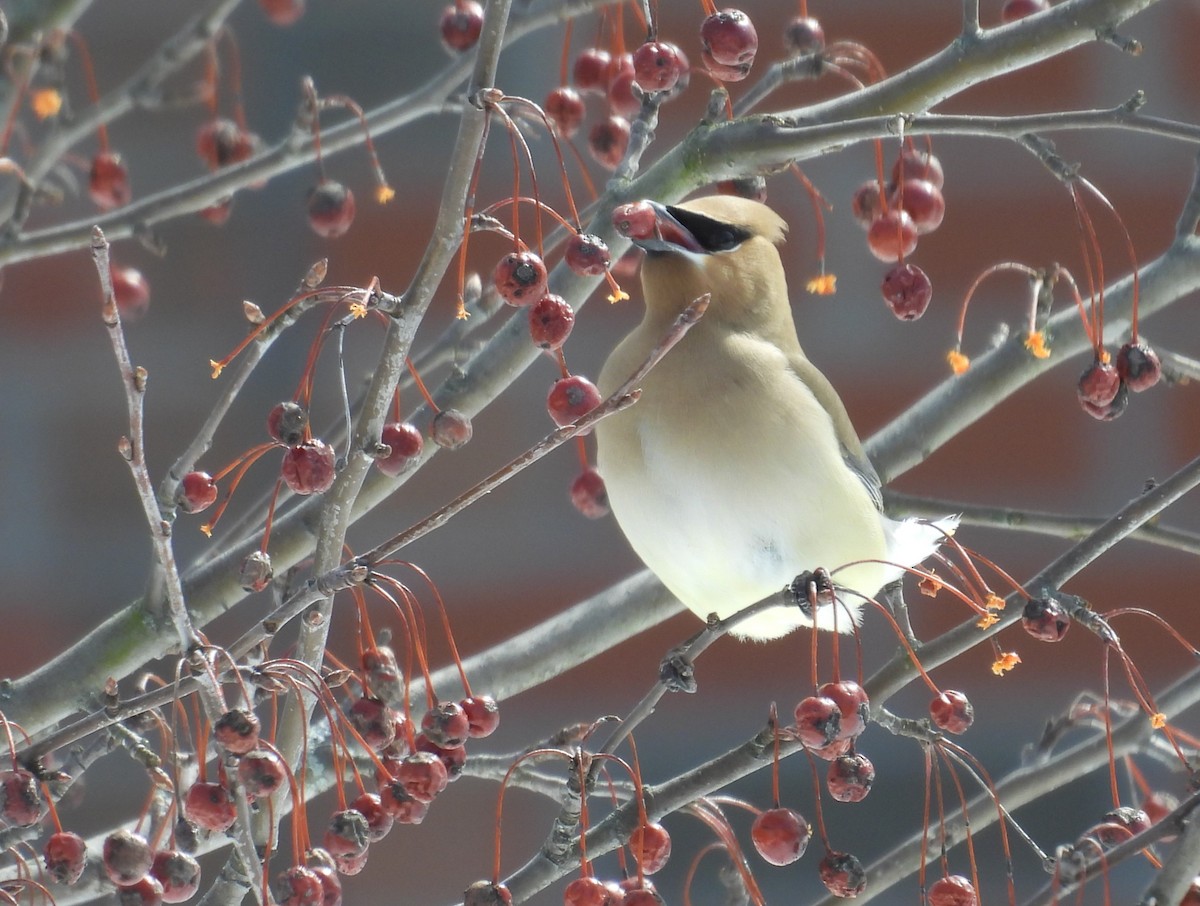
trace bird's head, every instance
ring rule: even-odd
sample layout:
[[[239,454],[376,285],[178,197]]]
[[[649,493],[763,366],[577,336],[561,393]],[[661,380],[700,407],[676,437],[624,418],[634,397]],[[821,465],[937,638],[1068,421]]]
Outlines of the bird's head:
[[[787,312],[787,291],[777,245],[783,242],[787,225],[773,210],[758,202],[734,196],[714,195],[671,206],[648,200],[620,206],[612,214],[617,230],[647,252],[641,276],[647,306],[653,312],[674,316],[696,298],[708,292],[712,297],[708,316],[725,321],[760,320],[767,309],[781,304]]]

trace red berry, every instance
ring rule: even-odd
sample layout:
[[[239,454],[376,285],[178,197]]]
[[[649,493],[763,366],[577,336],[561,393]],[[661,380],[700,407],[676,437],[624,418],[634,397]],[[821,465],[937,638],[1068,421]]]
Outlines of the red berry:
[[[840,734],[841,713],[838,704],[830,698],[822,696],[809,696],[799,702],[795,709],[795,717],[798,737],[805,746],[812,749],[819,749],[828,745],[838,739]]]
[[[396,724],[393,710],[383,701],[374,697],[362,696],[353,703],[348,713],[349,722],[371,749],[377,752],[387,747],[396,737]]]
[[[398,823],[410,825],[418,825],[422,822],[428,811],[428,802],[416,798],[409,793],[401,781],[396,780],[380,788],[379,793],[383,807]]]
[[[289,447],[285,454],[282,466],[282,475],[285,482],[296,494],[305,495],[324,492],[332,485],[335,477],[335,456],[332,448],[320,440],[313,440],[305,443]]]
[[[163,885],[151,875],[147,875],[132,884],[118,886],[116,892],[116,903],[120,906],[160,906],[163,902]]]
[[[228,790],[218,782],[196,781],[187,791],[183,804],[183,815],[194,824],[209,831],[223,831],[231,827],[237,820],[236,805]]]
[[[480,4],[474,0],[456,0],[456,2],[444,9],[439,22],[439,30],[443,44],[451,51],[462,52],[469,50],[478,42],[483,22],[483,10]]]
[[[785,866],[799,859],[804,853],[812,834],[811,828],[800,814],[789,808],[778,807],[763,812],[756,817],[751,828],[751,835],[754,846],[763,859],[776,866]]]
[[[147,840],[140,835],[127,830],[121,829],[110,834],[104,839],[102,860],[105,872],[115,885],[131,885],[142,879],[149,871],[153,861],[153,855]]]
[[[748,67],[753,63],[758,47],[757,33],[750,18],[742,11],[729,8],[708,16],[702,23],[700,33],[704,56],[726,67]]]
[[[840,726],[837,738],[855,738],[862,733],[869,719],[869,699],[866,692],[858,683],[848,680],[843,680],[835,683],[827,683],[820,686],[817,691],[819,695],[830,699],[838,706],[840,714]]]
[[[464,745],[442,747],[431,740],[423,733],[418,733],[414,740],[414,750],[418,752],[425,752],[433,755],[441,761],[447,772],[447,782],[454,782],[464,771],[466,759],[466,750]]]
[[[572,483],[570,490],[571,501],[575,508],[587,518],[600,519],[610,512],[606,488],[603,479],[595,468],[589,466],[577,476]]]
[[[927,309],[932,297],[932,288],[930,279],[922,269],[910,263],[905,262],[896,264],[888,270],[881,285],[881,294],[895,316],[900,320],[907,321],[915,320],[921,317]]]
[[[640,826],[634,830],[629,841],[629,849],[638,862],[643,874],[649,875],[657,872],[665,866],[671,854],[672,846],[670,835],[661,824],[652,822]]]
[[[787,52],[794,55],[818,53],[824,49],[825,43],[825,33],[818,20],[812,17],[797,16],[790,21],[784,30],[783,39],[784,47]]]
[[[355,199],[351,190],[339,182],[326,179],[309,191],[307,202],[308,219],[313,230],[322,238],[335,238],[345,234],[352,224],[356,213]]]
[[[615,73],[608,87],[606,94],[609,112],[630,118],[636,116],[641,108],[641,98],[633,89],[636,79],[636,75],[628,59],[628,55],[624,55],[622,65],[616,68]]]
[[[633,54],[633,67],[636,83],[644,92],[667,91],[674,87],[684,71],[678,48],[669,42],[651,41],[641,45]]]
[[[132,198],[128,177],[128,171],[122,162],[119,154],[108,152],[100,152],[93,158],[89,174],[89,194],[95,204],[103,210],[108,210],[128,204]]]
[[[955,734],[962,734],[973,724],[974,714],[973,707],[964,694],[957,691],[951,690],[942,692],[930,702],[930,713],[933,724],[944,731]]]
[[[367,823],[367,837],[369,842],[377,842],[385,837],[391,829],[394,823],[394,819],[383,806],[379,794],[368,792],[363,792],[349,805],[352,809],[362,814]]]
[[[611,216],[613,225],[621,235],[634,241],[652,238],[656,235],[658,227],[657,222],[657,214],[651,203],[646,201],[640,201],[621,205],[614,209]]]
[[[377,695],[387,701],[399,700],[403,695],[403,687],[400,671],[394,651],[387,645],[377,645],[365,650],[361,657],[361,666],[367,673],[370,686]]]
[[[512,906],[513,900],[511,894],[505,885],[487,881],[478,881],[471,884],[464,893],[463,906]]]
[[[470,735],[470,721],[464,709],[458,702],[444,700],[423,714],[421,725],[422,731],[434,744],[444,748],[450,748],[462,745]]]
[[[194,471],[186,473],[181,482],[178,498],[179,505],[186,512],[190,514],[201,512],[209,507],[216,501],[218,494],[218,489],[211,476],[207,472],[199,471]]]
[[[563,898],[564,906],[613,906],[613,895],[605,883],[594,877],[586,876],[575,879],[569,883],[564,891]]]
[[[275,405],[268,415],[266,425],[269,436],[276,441],[293,447],[303,442],[308,423],[308,415],[304,407],[293,401],[285,401]]]
[[[738,82],[748,77],[751,68],[749,64],[739,65],[728,65],[717,62],[706,53],[702,53],[702,59],[709,74],[715,79],[722,82]]]
[[[369,851],[365,850],[358,854],[343,856],[337,856],[335,859],[337,873],[344,875],[351,876],[359,874],[365,867],[368,859]]]
[[[716,184],[717,193],[745,198],[765,203],[767,198],[766,178],[759,176],[722,180]]]
[[[379,471],[388,476],[395,477],[412,468],[418,461],[424,447],[424,438],[419,429],[410,422],[394,422],[384,425],[381,434],[381,442],[391,448],[388,455],[375,460],[375,464]]]
[[[342,885],[337,873],[337,864],[333,857],[319,848],[315,848],[306,855],[307,866],[317,877],[322,887],[322,895],[321,906],[342,906]]]
[[[627,150],[630,137],[630,123],[621,116],[611,115],[605,120],[594,125],[589,133],[588,147],[592,158],[603,167],[609,170],[615,170],[623,158]]]
[[[869,249],[879,260],[890,263],[897,261],[910,255],[915,251],[917,244],[917,232],[910,215],[903,209],[892,207],[886,213],[882,213],[873,220],[868,230],[867,240]]]
[[[569,139],[577,132],[585,117],[586,109],[583,101],[576,89],[566,86],[561,86],[548,93],[543,106],[548,119],[558,135]]]
[[[1092,841],[1098,844],[1104,849],[1109,849],[1131,838],[1134,834],[1128,827],[1116,822],[1103,822],[1087,829],[1081,837],[1079,842]]]
[[[905,147],[893,167],[891,180],[894,186],[903,179],[919,179],[928,181],[941,190],[944,186],[944,172],[939,159],[934,155],[927,151],[918,150],[911,147]]]
[[[0,814],[8,824],[18,827],[27,827],[35,824],[42,818],[43,804],[37,781],[32,773],[22,768],[0,771]]]
[[[843,898],[854,898],[866,888],[866,872],[860,861],[854,856],[848,853],[829,851],[819,865],[818,869],[821,881],[833,895]]]
[[[664,900],[652,886],[645,885],[641,887],[631,887],[626,889],[624,898],[621,906],[664,906]]]
[[[279,906],[321,906],[324,896],[324,889],[318,876],[311,870],[303,866],[293,866],[276,877],[275,894]]]
[[[397,769],[397,780],[411,797],[425,803],[429,803],[446,787],[448,780],[447,769],[440,759],[428,752],[416,752],[405,757]]]
[[[553,350],[560,348],[569,336],[575,323],[574,309],[561,297],[553,294],[548,294],[528,309],[531,340],[540,348]]]
[[[134,268],[112,264],[111,269],[114,297],[122,319],[128,321],[135,321],[144,315],[148,309],[150,301],[150,291],[148,283],[140,271]]]
[[[588,91],[602,93],[606,92],[610,79],[610,72],[612,65],[612,58],[608,52],[598,48],[590,48],[582,51],[576,58],[573,68],[573,78],[576,88],[580,91]]]
[[[233,121],[225,118],[217,117],[205,123],[197,133],[196,145],[198,153],[210,168],[222,167],[244,161],[253,155],[257,145],[256,137],[241,128]]]
[[[213,727],[214,737],[220,745],[232,754],[242,755],[252,750],[258,745],[260,722],[257,716],[251,711],[243,709],[231,709],[220,716]]]
[[[869,180],[858,187],[852,197],[851,208],[853,215],[859,224],[865,229],[869,229],[872,224],[882,211],[882,194],[879,184],[876,180]]]
[[[362,813],[354,809],[347,809],[337,812],[332,816],[323,837],[323,846],[336,860],[342,857],[358,855],[366,851],[369,844],[368,834],[369,830],[367,820]]]
[[[547,398],[547,409],[552,418],[560,427],[573,424],[601,403],[602,399],[596,386],[588,379],[578,375],[573,375],[560,379],[552,385]]]
[[[1004,24],[1010,23],[1050,8],[1049,0],[1005,0],[1001,10],[1001,19]]]
[[[1119,376],[1132,391],[1141,392],[1155,385],[1161,379],[1161,362],[1152,348],[1142,342],[1135,343],[1129,342],[1121,347],[1116,358],[1116,366]]]
[[[53,834],[49,837],[43,849],[43,856],[46,869],[54,880],[61,884],[70,885],[76,883],[82,875],[87,864],[87,854],[86,843],[82,837],[72,832],[62,831]]]
[[[1135,808],[1127,806],[1122,806],[1109,811],[1104,816],[1105,822],[1118,824],[1130,831],[1131,835],[1139,834],[1152,827],[1152,822],[1146,811],[1140,808]]]
[[[497,729],[500,720],[498,705],[494,698],[489,695],[474,695],[462,700],[460,704],[469,722],[469,734],[471,738],[481,738],[489,736]]]
[[[941,190],[928,180],[911,177],[907,177],[891,194],[891,203],[896,206],[901,206],[911,217],[918,234],[923,235],[936,230],[942,222],[945,212],[945,202]]]
[[[821,747],[808,749],[812,754],[826,761],[832,761],[850,752],[854,744],[854,739],[849,737],[838,737],[833,742]]]
[[[1096,406],[1106,406],[1117,396],[1121,381],[1120,376],[1115,366],[1109,362],[1096,358],[1090,366],[1081,374],[1078,385],[1078,394],[1081,401]]]
[[[247,796],[250,800],[269,796],[283,786],[286,779],[286,770],[280,757],[269,749],[256,749],[239,758],[238,767],[238,778],[245,790]]]
[[[1070,615],[1060,602],[1052,598],[1031,598],[1025,605],[1022,615],[1022,624],[1027,633],[1039,640],[1050,642],[1061,641],[1069,628],[1071,621]]]
[[[270,22],[277,26],[289,26],[299,20],[305,12],[305,0],[259,0],[260,7]]]
[[[871,762],[864,756],[858,753],[851,755],[843,755],[831,761],[826,775],[828,791],[834,799],[844,802],[859,802],[867,796],[875,780],[875,770]]]
[[[936,880],[929,888],[928,893],[929,906],[978,906],[978,897],[976,891],[969,879],[959,875],[953,875]]]
[[[458,410],[452,408],[439,411],[434,417],[431,423],[430,433],[433,440],[439,446],[449,450],[456,450],[463,446],[470,441],[473,434],[472,424],[468,416]]]
[[[239,581],[242,588],[251,592],[261,592],[268,586],[273,575],[273,569],[269,554],[263,551],[254,551],[244,559],[239,572]]]
[[[150,873],[162,886],[162,901],[166,903],[180,903],[189,900],[198,890],[201,878],[201,868],[196,859],[188,854],[176,849],[159,850],[154,855]]]
[[[547,269],[541,257],[533,251],[513,251],[500,259],[493,272],[493,281],[499,294],[508,304],[516,306],[533,305],[546,294],[547,284]]]
[[[1086,400],[1080,399],[1081,405],[1085,412],[1098,420],[1107,421],[1113,420],[1122,414],[1128,406],[1129,398],[1129,388],[1124,382],[1120,382],[1116,394],[1108,404],[1100,404],[1092,403]]]

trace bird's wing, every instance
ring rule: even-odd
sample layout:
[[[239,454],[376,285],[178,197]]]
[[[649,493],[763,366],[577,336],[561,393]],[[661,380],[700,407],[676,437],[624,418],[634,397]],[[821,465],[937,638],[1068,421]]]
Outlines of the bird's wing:
[[[841,400],[827,378],[803,355],[788,356],[789,366],[812,392],[817,400],[830,416],[846,464],[862,482],[866,488],[876,509],[883,513],[882,482],[866,454]]]

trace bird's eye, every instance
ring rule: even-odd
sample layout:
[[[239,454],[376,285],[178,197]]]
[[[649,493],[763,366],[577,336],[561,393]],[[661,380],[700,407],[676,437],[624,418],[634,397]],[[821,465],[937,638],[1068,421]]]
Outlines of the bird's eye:
[[[668,207],[669,211],[682,226],[690,232],[700,246],[709,253],[728,251],[736,248],[752,236],[750,231],[735,225],[676,207]]]

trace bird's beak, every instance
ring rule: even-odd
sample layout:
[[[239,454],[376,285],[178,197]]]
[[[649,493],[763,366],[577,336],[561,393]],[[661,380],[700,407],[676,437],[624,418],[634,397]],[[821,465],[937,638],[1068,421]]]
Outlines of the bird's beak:
[[[654,201],[645,200],[620,206],[613,211],[613,222],[619,232],[648,253],[666,252],[706,254],[706,250],[693,233],[677,218],[674,208]]]

